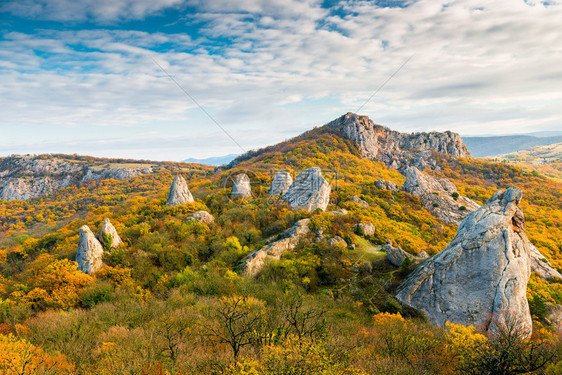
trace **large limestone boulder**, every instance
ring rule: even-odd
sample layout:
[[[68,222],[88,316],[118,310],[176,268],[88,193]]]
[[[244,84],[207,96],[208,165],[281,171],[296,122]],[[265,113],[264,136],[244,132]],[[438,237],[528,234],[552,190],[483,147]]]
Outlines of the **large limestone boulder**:
[[[320,168],[316,167],[312,167],[301,172],[282,198],[294,209],[304,209],[309,211],[313,211],[319,208],[325,211],[329,203],[331,188],[328,182],[323,177]]]
[[[310,218],[300,220],[291,228],[281,234],[279,239],[246,256],[242,268],[242,274],[248,277],[255,277],[261,270],[265,261],[268,259],[280,259],[285,252],[295,249],[299,241],[311,232],[309,228]]]
[[[356,234],[362,235],[365,236],[374,236],[376,230],[375,226],[371,223],[358,223],[353,227]]]
[[[170,189],[168,199],[166,205],[171,206],[183,205],[189,202],[195,202],[185,180],[182,175],[177,175],[174,179]]]
[[[123,243],[115,228],[108,218],[104,218],[104,221],[98,237],[100,242],[104,248],[108,245],[112,249],[114,249],[123,244]],[[111,238],[111,244],[106,244],[105,242],[107,238],[108,242]]]
[[[520,322],[522,331],[530,335],[532,324],[526,294],[527,284],[530,274],[530,265],[531,245],[524,230],[524,216],[519,206],[522,195],[521,190],[512,187],[504,191],[500,190],[481,207],[472,213],[461,223],[457,235],[444,250],[421,264],[403,283],[398,289],[396,297],[399,301],[423,312],[432,323],[442,326],[448,321],[459,324],[472,325],[494,331],[497,324],[502,324],[506,316],[515,316]]]
[[[405,259],[407,258],[413,259],[414,257],[399,247],[393,247],[392,245],[388,244],[381,248],[382,251],[386,252],[387,258],[392,265],[396,267],[400,267]]]
[[[246,198],[250,197],[252,193],[251,190],[250,180],[247,174],[241,173],[235,177],[232,189],[231,197],[236,198]]]
[[[202,223],[209,225],[213,223],[214,222],[214,218],[209,212],[202,210],[195,212],[187,218],[187,221],[194,221]]]
[[[76,257],[76,261],[78,264],[78,269],[83,272],[88,274],[92,274],[98,271],[103,265],[102,261],[103,251],[103,247],[87,225],[83,225],[79,231],[79,242]]]
[[[470,199],[458,194],[456,186],[450,181],[444,178],[436,178],[422,172],[414,167],[409,167],[403,171],[406,178],[404,185],[404,190],[420,198],[423,207],[429,211],[434,216],[441,221],[450,224],[460,224],[465,217],[471,212],[477,209],[479,205]]]
[[[280,170],[276,172],[273,180],[272,185],[268,193],[272,196],[281,195],[285,194],[293,182],[292,176],[288,171]]]

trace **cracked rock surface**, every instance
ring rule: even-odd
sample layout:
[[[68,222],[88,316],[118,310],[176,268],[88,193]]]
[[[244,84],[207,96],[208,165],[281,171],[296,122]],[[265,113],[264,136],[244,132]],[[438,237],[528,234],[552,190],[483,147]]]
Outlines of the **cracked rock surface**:
[[[489,321],[494,315],[500,325],[505,316],[514,316],[519,320],[520,328],[530,335],[532,325],[526,293],[530,270],[532,245],[527,238],[524,226],[524,217],[519,205],[522,195],[521,190],[511,187],[504,191],[500,190],[481,207],[472,213],[461,223],[457,235],[444,250],[421,264],[402,284],[397,291],[396,298],[401,302],[423,312],[432,323],[442,326],[448,321],[459,324],[472,325],[488,330],[495,331],[497,327]]]

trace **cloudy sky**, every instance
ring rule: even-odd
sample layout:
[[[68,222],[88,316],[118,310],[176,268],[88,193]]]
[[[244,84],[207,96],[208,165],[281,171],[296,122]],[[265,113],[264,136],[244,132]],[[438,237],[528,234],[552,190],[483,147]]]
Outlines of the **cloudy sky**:
[[[0,155],[61,152],[103,156],[174,160],[236,153],[285,140],[315,126],[321,125],[349,111],[368,115],[377,123],[402,131],[454,130],[464,135],[521,133],[562,129],[562,0],[421,0],[417,1],[289,0],[1,0],[0,5]],[[169,78],[168,74],[212,116],[236,141],[232,140]],[[393,74],[387,84],[366,104],[369,97]]]

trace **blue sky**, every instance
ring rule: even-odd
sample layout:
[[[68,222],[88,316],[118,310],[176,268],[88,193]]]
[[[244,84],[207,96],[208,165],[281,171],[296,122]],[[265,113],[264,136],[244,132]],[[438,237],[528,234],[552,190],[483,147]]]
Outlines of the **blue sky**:
[[[361,107],[374,91],[410,57],[408,62],[360,112],[380,124],[402,131],[452,130],[464,134],[509,134],[562,129],[562,1],[476,0],[366,1],[266,0],[4,0],[0,5],[0,155],[56,152],[165,160],[215,156],[241,152],[241,148],[220,130],[175,84],[155,63],[154,59],[181,84],[246,151],[281,141]]]

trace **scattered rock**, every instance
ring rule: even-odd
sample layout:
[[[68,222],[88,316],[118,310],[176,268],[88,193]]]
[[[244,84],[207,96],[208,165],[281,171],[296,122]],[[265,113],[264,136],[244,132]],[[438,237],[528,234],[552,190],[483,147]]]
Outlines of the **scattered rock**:
[[[444,229],[444,226],[442,225],[435,224],[437,225],[431,225],[431,229],[434,229],[440,231]]]
[[[506,315],[516,316],[524,333],[531,334],[532,324],[526,294],[527,284],[530,274],[530,263],[531,245],[524,230],[524,216],[518,205],[522,197],[522,191],[512,187],[504,191],[500,190],[481,207],[472,213],[461,223],[456,236],[444,250],[421,264],[398,288],[396,298],[401,302],[409,306],[422,311],[432,323],[442,326],[448,321],[459,324],[472,325],[493,331],[497,328],[495,322],[489,322],[493,315],[501,325]]]
[[[350,200],[352,202],[356,203],[360,205],[364,208],[369,208],[369,206],[368,202],[365,201],[357,196],[353,196]]]
[[[327,241],[328,245],[333,247],[334,246],[340,246],[347,247],[347,245],[346,241],[342,238],[338,236],[333,236],[335,237],[328,238]]]
[[[251,189],[250,180],[247,174],[241,173],[235,177],[234,182],[232,189],[231,197],[236,198],[246,198],[250,197],[252,193]]]
[[[368,274],[372,273],[373,269],[372,265],[370,262],[366,261],[362,261],[358,263],[353,264],[352,271],[356,273],[367,274]]]
[[[331,189],[329,184],[323,177],[320,168],[316,167],[312,167],[305,170],[299,174],[294,182],[286,193],[281,197],[294,209],[304,209],[312,212],[318,208],[325,211],[329,203]]]
[[[268,193],[272,196],[285,194],[293,182],[292,176],[288,171],[280,170],[276,172],[273,180],[272,185]]]
[[[108,246],[112,249],[114,249],[123,244],[123,243],[115,228],[108,218],[104,218],[104,221],[98,237],[100,242],[105,249],[106,246],[105,239],[111,240],[111,244]]]
[[[449,224],[453,223],[458,225],[471,212],[480,206],[468,198],[459,195],[455,185],[447,179],[443,178],[436,178],[424,173],[413,167],[408,167],[404,172],[406,179],[404,185],[404,190],[419,197],[423,207],[426,209],[439,220]]]
[[[556,330],[558,332],[562,331],[562,305],[558,304],[554,305],[550,304],[547,304],[547,317],[546,317],[549,322],[551,326],[553,326]]]
[[[266,259],[279,259],[287,251],[295,249],[299,241],[303,238],[310,232],[309,228],[310,218],[300,220],[291,228],[281,234],[279,239],[253,252],[246,257],[242,266],[242,274],[248,277],[254,277],[260,272]]]
[[[375,226],[371,223],[358,223],[353,227],[356,234],[364,236],[374,236],[375,232]]]
[[[421,251],[415,256],[419,259],[425,259],[429,258],[429,256],[426,251],[423,250]]]
[[[189,216],[186,220],[189,221],[197,221],[195,222],[203,223],[209,225],[213,223],[214,222],[214,218],[209,212],[202,210],[195,212]]]
[[[400,267],[407,256],[408,257],[413,260],[414,256],[406,252],[399,247],[394,247],[388,244],[383,246],[381,250],[386,252],[387,258],[392,265],[396,267]]]
[[[562,276],[551,264],[539,251],[535,246],[531,244],[531,262],[530,266],[531,268],[531,272],[535,272],[540,278],[547,280],[551,280],[557,278],[562,280]]]
[[[356,245],[354,244],[350,244],[349,247],[350,250],[355,250],[356,249]]]
[[[348,213],[348,211],[344,209],[337,209],[339,210],[329,211],[329,213],[336,215],[347,215]]]
[[[98,271],[103,265],[102,259],[103,253],[103,247],[87,225],[83,225],[79,231],[79,242],[76,257],[76,261],[78,264],[78,269],[87,274],[92,274]]]
[[[177,175],[174,179],[171,186],[169,193],[168,199],[166,205],[171,206],[183,205],[189,202],[194,202],[193,197],[188,188],[187,183],[182,175]]]
[[[375,184],[376,187],[380,189],[388,190],[392,192],[396,192],[399,190],[397,186],[394,182],[385,180],[379,179]]]

